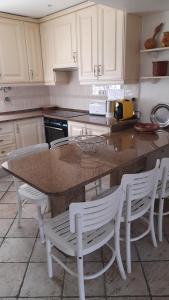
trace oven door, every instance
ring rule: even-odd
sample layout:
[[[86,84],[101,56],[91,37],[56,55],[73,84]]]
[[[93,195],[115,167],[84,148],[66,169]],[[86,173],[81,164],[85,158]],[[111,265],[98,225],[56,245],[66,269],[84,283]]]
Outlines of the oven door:
[[[53,141],[67,136],[64,129],[62,128],[58,128],[49,126],[45,126],[45,130],[46,142],[50,144]]]

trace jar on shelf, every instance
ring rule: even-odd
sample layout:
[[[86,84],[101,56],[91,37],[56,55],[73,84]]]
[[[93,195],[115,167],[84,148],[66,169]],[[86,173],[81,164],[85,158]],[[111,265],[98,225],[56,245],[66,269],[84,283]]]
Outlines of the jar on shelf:
[[[161,46],[164,47],[169,47],[169,32],[164,32],[163,35],[163,37],[161,41]]]

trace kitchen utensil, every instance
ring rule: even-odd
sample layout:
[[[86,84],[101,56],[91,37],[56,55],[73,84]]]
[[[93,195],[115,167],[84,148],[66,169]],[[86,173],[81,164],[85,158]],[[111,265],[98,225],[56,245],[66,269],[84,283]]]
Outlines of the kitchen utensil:
[[[152,123],[157,124],[162,128],[169,126],[169,105],[165,104],[159,104],[157,105],[153,108],[151,112],[150,117]]]
[[[154,33],[152,38],[147,39],[144,44],[145,48],[145,49],[149,49],[156,48],[156,37],[157,35],[161,30],[163,26],[163,23],[160,23],[155,29]]]
[[[153,63],[153,76],[166,76],[167,74],[168,61],[156,61],[151,63]]]
[[[74,138],[75,143],[77,143],[83,152],[91,153],[95,153],[97,149],[98,146],[104,146],[105,142],[105,138],[103,136],[91,135],[81,135],[83,136],[78,136]]]
[[[150,123],[138,123],[134,125],[135,130],[139,132],[147,133],[151,133],[157,131],[159,129],[159,125]]]

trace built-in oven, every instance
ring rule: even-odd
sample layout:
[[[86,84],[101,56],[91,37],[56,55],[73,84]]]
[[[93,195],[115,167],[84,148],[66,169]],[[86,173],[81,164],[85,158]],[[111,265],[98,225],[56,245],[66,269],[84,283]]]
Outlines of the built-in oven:
[[[46,142],[50,144],[50,142],[51,142],[57,139],[58,139],[69,136],[68,135],[68,124],[66,120],[63,120],[51,118],[46,117],[44,118],[45,132],[46,138]]]

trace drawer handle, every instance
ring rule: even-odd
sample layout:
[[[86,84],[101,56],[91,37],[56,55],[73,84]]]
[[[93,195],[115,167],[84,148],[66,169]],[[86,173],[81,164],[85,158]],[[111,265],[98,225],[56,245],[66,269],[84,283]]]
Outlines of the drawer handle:
[[[3,154],[7,152],[4,150],[0,152],[2,153],[0,154]]]
[[[4,142],[4,140],[0,140],[0,142]]]
[[[0,128],[1,131],[3,128]]]

